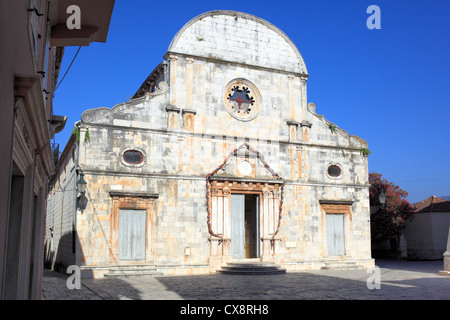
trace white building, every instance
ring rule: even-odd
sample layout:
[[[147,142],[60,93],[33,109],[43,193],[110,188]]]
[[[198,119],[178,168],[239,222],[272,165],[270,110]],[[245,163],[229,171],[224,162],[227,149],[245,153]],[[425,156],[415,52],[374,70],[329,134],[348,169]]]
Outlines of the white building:
[[[450,202],[435,196],[430,197],[413,205],[415,208],[414,219],[408,222],[403,233],[406,242],[407,252],[407,258],[410,260],[438,260],[443,259],[443,255],[447,248],[448,236],[450,225]]]
[[[70,261],[58,260],[63,267],[74,262],[81,266],[86,276],[101,276],[113,273],[120,266],[142,266],[166,274],[215,272],[227,262],[239,259],[274,261],[288,270],[300,270],[349,265],[364,267],[371,266],[369,190],[368,177],[367,143],[326,120],[307,99],[306,87],[308,76],[306,65],[296,45],[277,27],[262,19],[245,13],[230,11],[213,11],[198,16],[191,20],[175,35],[163,60],[144,82],[131,100],[110,108],[98,108],[85,111],[81,117],[79,142],[73,141],[76,152],[65,153],[73,160],[61,162],[70,164],[64,175],[82,173],[87,183],[87,192],[78,200],[78,211],[64,215],[71,220],[60,225],[75,225],[76,241]],[[55,202],[62,182],[62,174],[55,177],[49,202]],[[50,252],[58,252],[58,242],[65,232],[60,232],[52,241]]]

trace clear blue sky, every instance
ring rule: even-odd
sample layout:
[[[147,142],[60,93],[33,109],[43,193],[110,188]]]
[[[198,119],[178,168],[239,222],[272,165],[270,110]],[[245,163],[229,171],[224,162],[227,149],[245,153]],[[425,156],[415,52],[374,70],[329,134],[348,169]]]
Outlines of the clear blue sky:
[[[81,49],[66,77],[55,93],[54,114],[68,116],[66,128],[56,136],[56,142],[64,147],[75,123],[84,110],[97,107],[112,107],[131,98],[150,73],[160,62],[176,32],[192,18],[207,11],[223,9],[245,12],[263,18],[281,29],[296,44],[304,59],[310,75],[308,82],[308,102],[315,102],[318,113],[341,128],[366,140],[373,155],[369,156],[369,172],[377,172],[409,192],[408,200],[414,203],[432,195],[441,196],[450,195],[450,8],[450,0],[417,1],[366,0],[220,1],[178,1],[116,0],[108,36],[107,43],[95,43]],[[367,7],[372,4],[381,7],[381,30],[370,30],[366,27]],[[61,80],[78,48],[68,47],[65,52],[59,80]]]

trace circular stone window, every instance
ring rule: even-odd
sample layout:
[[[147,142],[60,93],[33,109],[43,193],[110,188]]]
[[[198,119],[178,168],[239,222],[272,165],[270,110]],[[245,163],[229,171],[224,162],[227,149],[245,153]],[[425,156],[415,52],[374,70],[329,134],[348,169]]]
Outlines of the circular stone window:
[[[260,104],[260,96],[258,91],[256,87],[250,82],[244,79],[235,79],[228,84],[225,90],[224,97],[224,103],[227,111],[235,118],[242,121],[250,121],[254,119],[259,115],[261,107]]]
[[[339,166],[335,165],[330,165],[327,170],[327,174],[331,177],[333,177],[335,178],[340,176],[341,174],[341,168]]]
[[[125,166],[139,167],[144,165],[144,161],[145,159],[143,151],[132,148],[133,149],[128,149],[123,152],[121,160],[122,164],[127,165]]]

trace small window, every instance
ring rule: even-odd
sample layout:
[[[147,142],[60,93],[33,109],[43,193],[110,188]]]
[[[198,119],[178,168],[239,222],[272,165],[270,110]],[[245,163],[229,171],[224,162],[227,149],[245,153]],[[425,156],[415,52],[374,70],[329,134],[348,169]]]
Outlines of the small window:
[[[139,151],[135,150],[129,150],[123,153],[123,159],[126,163],[131,164],[140,164],[143,162],[144,158],[143,154]]]
[[[335,165],[330,165],[328,168],[328,175],[332,177],[339,177],[341,174],[341,170],[339,166]]]

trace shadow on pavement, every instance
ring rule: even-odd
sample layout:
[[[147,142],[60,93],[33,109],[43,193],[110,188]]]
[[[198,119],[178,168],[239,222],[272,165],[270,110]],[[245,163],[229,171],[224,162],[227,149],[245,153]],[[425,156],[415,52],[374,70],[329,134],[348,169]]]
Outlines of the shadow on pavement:
[[[396,260],[376,259],[375,264],[381,268],[386,269],[402,270],[407,271],[413,272],[430,273],[435,275],[440,273],[438,272],[444,269],[443,260],[414,261]]]
[[[141,296],[142,292],[122,279],[80,279],[81,289],[69,289],[67,285],[69,275],[64,274],[54,271],[48,269],[44,269],[43,276],[41,298],[45,300],[117,300],[121,299],[126,300],[139,300]],[[106,285],[109,290],[101,289]]]
[[[376,261],[380,268],[380,289],[374,288],[377,278],[366,270],[322,270],[281,274],[268,276],[258,275],[247,276],[218,274],[140,278],[87,279],[82,280],[82,284],[104,300],[177,300],[181,299],[190,300],[446,300],[450,299],[450,277],[444,277],[437,274],[435,270],[439,268],[439,263],[430,263],[426,264],[388,261]],[[64,295],[72,293],[66,288]]]

